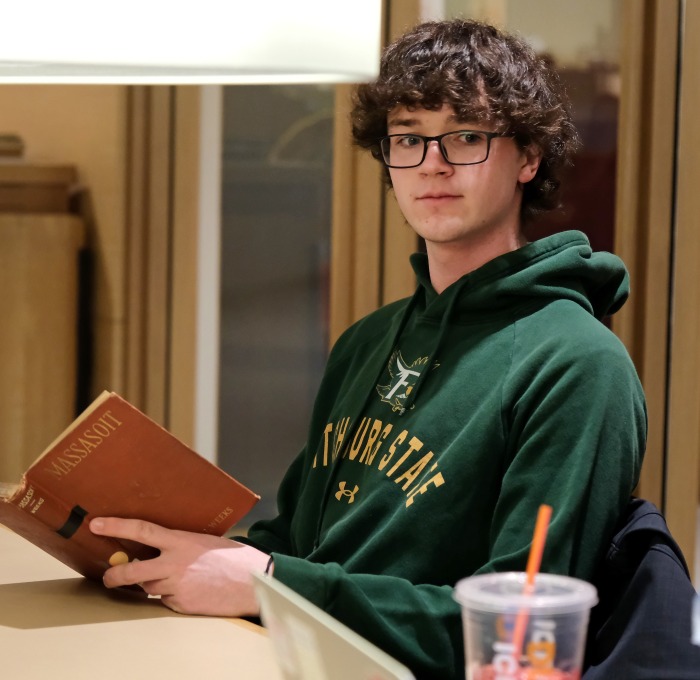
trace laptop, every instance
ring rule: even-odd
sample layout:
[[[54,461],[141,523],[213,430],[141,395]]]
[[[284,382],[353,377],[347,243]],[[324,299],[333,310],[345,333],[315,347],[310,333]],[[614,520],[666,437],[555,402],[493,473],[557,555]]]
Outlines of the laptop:
[[[285,680],[416,680],[410,670],[343,624],[271,576],[255,573],[253,577],[255,590],[261,610],[261,619],[267,629],[274,648],[280,669]]]

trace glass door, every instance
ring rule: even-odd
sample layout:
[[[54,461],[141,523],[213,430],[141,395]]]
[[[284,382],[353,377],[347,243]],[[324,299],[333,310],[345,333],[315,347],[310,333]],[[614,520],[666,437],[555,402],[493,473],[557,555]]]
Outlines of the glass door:
[[[328,290],[331,220],[333,112],[334,90],[331,86],[232,86],[223,88],[221,272],[218,463],[263,497],[246,521],[274,514],[277,488],[286,469],[305,442],[313,402],[327,354],[328,334]]]

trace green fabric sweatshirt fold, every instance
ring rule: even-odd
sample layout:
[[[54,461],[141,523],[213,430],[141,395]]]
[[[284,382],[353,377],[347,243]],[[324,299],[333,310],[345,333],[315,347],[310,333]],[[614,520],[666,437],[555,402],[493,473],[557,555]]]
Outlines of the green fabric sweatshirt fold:
[[[610,253],[593,253],[584,234],[572,231],[551,236],[499,257],[465,276],[438,295],[431,285],[426,255],[411,257],[419,284],[414,297],[381,308],[347,329],[332,350],[314,408],[306,446],[292,464],[278,492],[278,517],[256,523],[244,541],[274,555],[274,576],[410,667],[418,678],[464,678],[464,662],[460,610],[452,595],[457,580],[481,572],[524,570],[538,507],[545,502],[554,508],[541,570],[590,580],[617,519],[637,482],[645,444],[646,416],[644,397],[635,369],[622,343],[600,320],[619,309],[628,295],[628,275],[621,261]]]

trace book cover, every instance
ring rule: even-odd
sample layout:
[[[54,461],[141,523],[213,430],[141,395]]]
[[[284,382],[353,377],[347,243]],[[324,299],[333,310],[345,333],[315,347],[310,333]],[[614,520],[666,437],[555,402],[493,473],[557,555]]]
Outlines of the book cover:
[[[158,554],[154,549],[140,544],[93,535],[88,526],[91,518],[103,516],[143,519],[169,528],[221,536],[245,515],[259,499],[257,495],[219,468],[202,457],[117,394],[104,391],[39,457],[25,473],[18,484],[0,483],[0,523],[6,526],[85,576],[99,580],[110,565],[128,560],[149,558]]]

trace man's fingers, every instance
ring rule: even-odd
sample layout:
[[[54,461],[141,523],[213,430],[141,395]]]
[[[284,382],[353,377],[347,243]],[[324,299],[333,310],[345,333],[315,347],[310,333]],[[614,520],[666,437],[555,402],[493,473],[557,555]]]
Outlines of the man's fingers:
[[[162,550],[172,546],[174,539],[174,532],[158,525],[141,520],[117,518],[95,518],[90,523],[90,530],[96,534],[131,540]]]
[[[166,579],[169,575],[167,565],[164,565],[160,559],[156,558],[155,559],[140,561],[135,561],[113,567],[107,570],[103,576],[104,585],[109,588],[134,585],[139,585],[145,583],[154,583]]]

